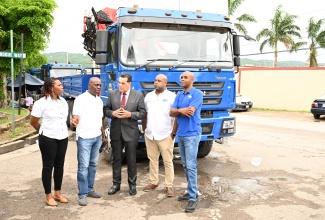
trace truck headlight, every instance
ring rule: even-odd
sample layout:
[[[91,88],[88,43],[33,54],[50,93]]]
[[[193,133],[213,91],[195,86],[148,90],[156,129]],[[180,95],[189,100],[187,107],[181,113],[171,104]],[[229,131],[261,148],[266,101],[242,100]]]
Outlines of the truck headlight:
[[[220,131],[220,136],[228,135],[230,134],[234,134],[235,132],[235,120],[233,119],[231,120],[224,120],[222,123],[222,129]]]
[[[223,121],[223,123],[222,128],[225,129],[234,128],[235,126],[235,121],[233,120],[225,120],[227,121]]]

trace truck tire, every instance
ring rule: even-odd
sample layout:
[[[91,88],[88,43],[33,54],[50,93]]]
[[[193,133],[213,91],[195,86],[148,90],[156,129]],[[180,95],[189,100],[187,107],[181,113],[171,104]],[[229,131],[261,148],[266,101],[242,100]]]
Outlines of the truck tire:
[[[112,149],[110,138],[109,129],[107,126],[105,130],[105,135],[108,142],[104,150],[103,151],[105,160],[110,163],[112,163],[113,159]],[[125,148],[123,148],[122,157],[122,164],[125,158]]]
[[[320,117],[320,115],[318,114],[313,114],[314,118],[315,119],[319,119]]]
[[[70,104],[70,100],[66,100],[68,105],[68,113],[66,123],[68,128],[69,126],[70,128],[70,106],[69,108]]]
[[[213,141],[203,141],[199,143],[198,153],[197,156],[198,158],[202,158],[208,155],[211,151],[213,143]]]
[[[76,129],[76,127],[74,127],[70,119],[71,117],[72,119],[73,113],[73,108],[74,100],[69,100],[69,106],[68,104],[69,110],[69,115],[68,113],[69,121],[69,126],[71,131],[75,131]]]
[[[111,141],[108,141],[107,146],[103,151],[105,160],[110,163],[112,163],[113,159],[112,148],[110,142]],[[123,149],[122,156],[122,160],[121,158],[122,163],[124,162],[125,158],[125,149]]]
[[[107,162],[111,163],[113,158],[112,153],[112,149],[110,141],[110,137],[109,130],[108,126],[105,126],[105,136],[107,140],[107,144],[105,148],[103,149],[104,157]]]
[[[111,163],[113,158],[112,153],[112,148],[109,140],[107,144],[107,145],[103,151],[104,153],[104,157],[107,162]]]

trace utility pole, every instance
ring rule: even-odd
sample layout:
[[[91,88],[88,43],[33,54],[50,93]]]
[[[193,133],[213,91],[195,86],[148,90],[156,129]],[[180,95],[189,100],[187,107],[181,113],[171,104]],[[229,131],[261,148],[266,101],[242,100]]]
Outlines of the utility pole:
[[[14,99],[15,101],[14,97],[15,93],[14,95],[14,60],[12,56],[11,59],[11,84],[12,98],[11,102],[12,106],[12,131],[14,131],[15,127],[15,121],[14,104]],[[10,37],[11,53],[13,53],[13,32],[14,31],[10,30]]]
[[[22,56],[20,59],[20,74],[19,89],[19,96],[18,101],[19,99],[18,103],[19,101],[18,111],[18,115],[20,115],[21,107],[21,94],[22,78],[23,80],[22,76],[22,72],[23,58]],[[23,33],[21,33],[21,53],[23,53],[23,45],[24,37]],[[24,82],[25,88],[26,91],[26,85]],[[25,77],[24,80],[25,82]],[[25,95],[26,97],[26,94]]]

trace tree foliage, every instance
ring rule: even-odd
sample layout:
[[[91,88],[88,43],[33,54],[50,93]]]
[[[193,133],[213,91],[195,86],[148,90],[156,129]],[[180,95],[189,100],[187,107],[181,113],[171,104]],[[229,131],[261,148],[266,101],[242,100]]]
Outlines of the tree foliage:
[[[242,22],[256,22],[255,17],[249,14],[242,14],[242,15],[235,19],[234,26],[237,30],[241,33],[247,34],[248,32],[246,28]],[[245,1],[243,0],[228,0],[228,12],[229,16],[232,16],[240,5]]]
[[[267,45],[274,49],[274,66],[277,67],[278,47],[278,43],[280,42],[284,44],[287,49],[291,52],[295,51],[305,43],[303,42],[294,42],[293,36],[301,38],[300,32],[300,28],[296,25],[294,23],[297,16],[288,14],[282,10],[282,5],[279,5],[276,9],[275,15],[271,20],[271,29],[265,28],[260,31],[256,37],[258,42],[261,38],[267,38],[260,44],[260,50],[261,54],[266,44]]]
[[[47,63],[47,58],[40,53],[46,49],[50,34],[50,29],[54,20],[53,13],[58,4],[53,0],[1,0],[0,11],[0,51],[11,51],[10,40],[10,30],[13,30],[13,52],[21,52],[21,35],[23,32],[24,38],[23,52],[27,55],[23,62],[23,66],[27,66],[27,68],[31,68],[39,66],[43,63]],[[0,107],[6,104],[6,91],[4,91],[6,87],[3,81],[8,75],[9,77],[11,71],[10,58],[0,58],[0,76],[1,74],[0,83]],[[14,59],[14,71],[16,75],[19,71],[19,59]]]
[[[318,66],[317,55],[317,46],[325,47],[325,32],[324,28],[322,31],[322,26],[325,22],[325,19],[321,19],[317,21],[315,21],[313,17],[311,17],[308,24],[307,28],[308,38],[311,42],[309,46],[309,57],[308,59],[310,68],[311,67],[316,67]]]

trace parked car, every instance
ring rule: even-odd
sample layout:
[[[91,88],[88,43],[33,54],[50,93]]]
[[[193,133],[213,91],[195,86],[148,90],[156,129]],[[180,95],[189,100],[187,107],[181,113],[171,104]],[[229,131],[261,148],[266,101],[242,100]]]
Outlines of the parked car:
[[[315,119],[319,119],[321,115],[325,115],[325,94],[322,95],[318,98],[315,100],[314,101],[311,105],[311,112],[313,115]]]
[[[231,110],[236,111],[246,111],[251,108],[252,108],[253,104],[252,100],[249,98],[242,95],[238,93],[236,95],[236,107],[233,109]]]

